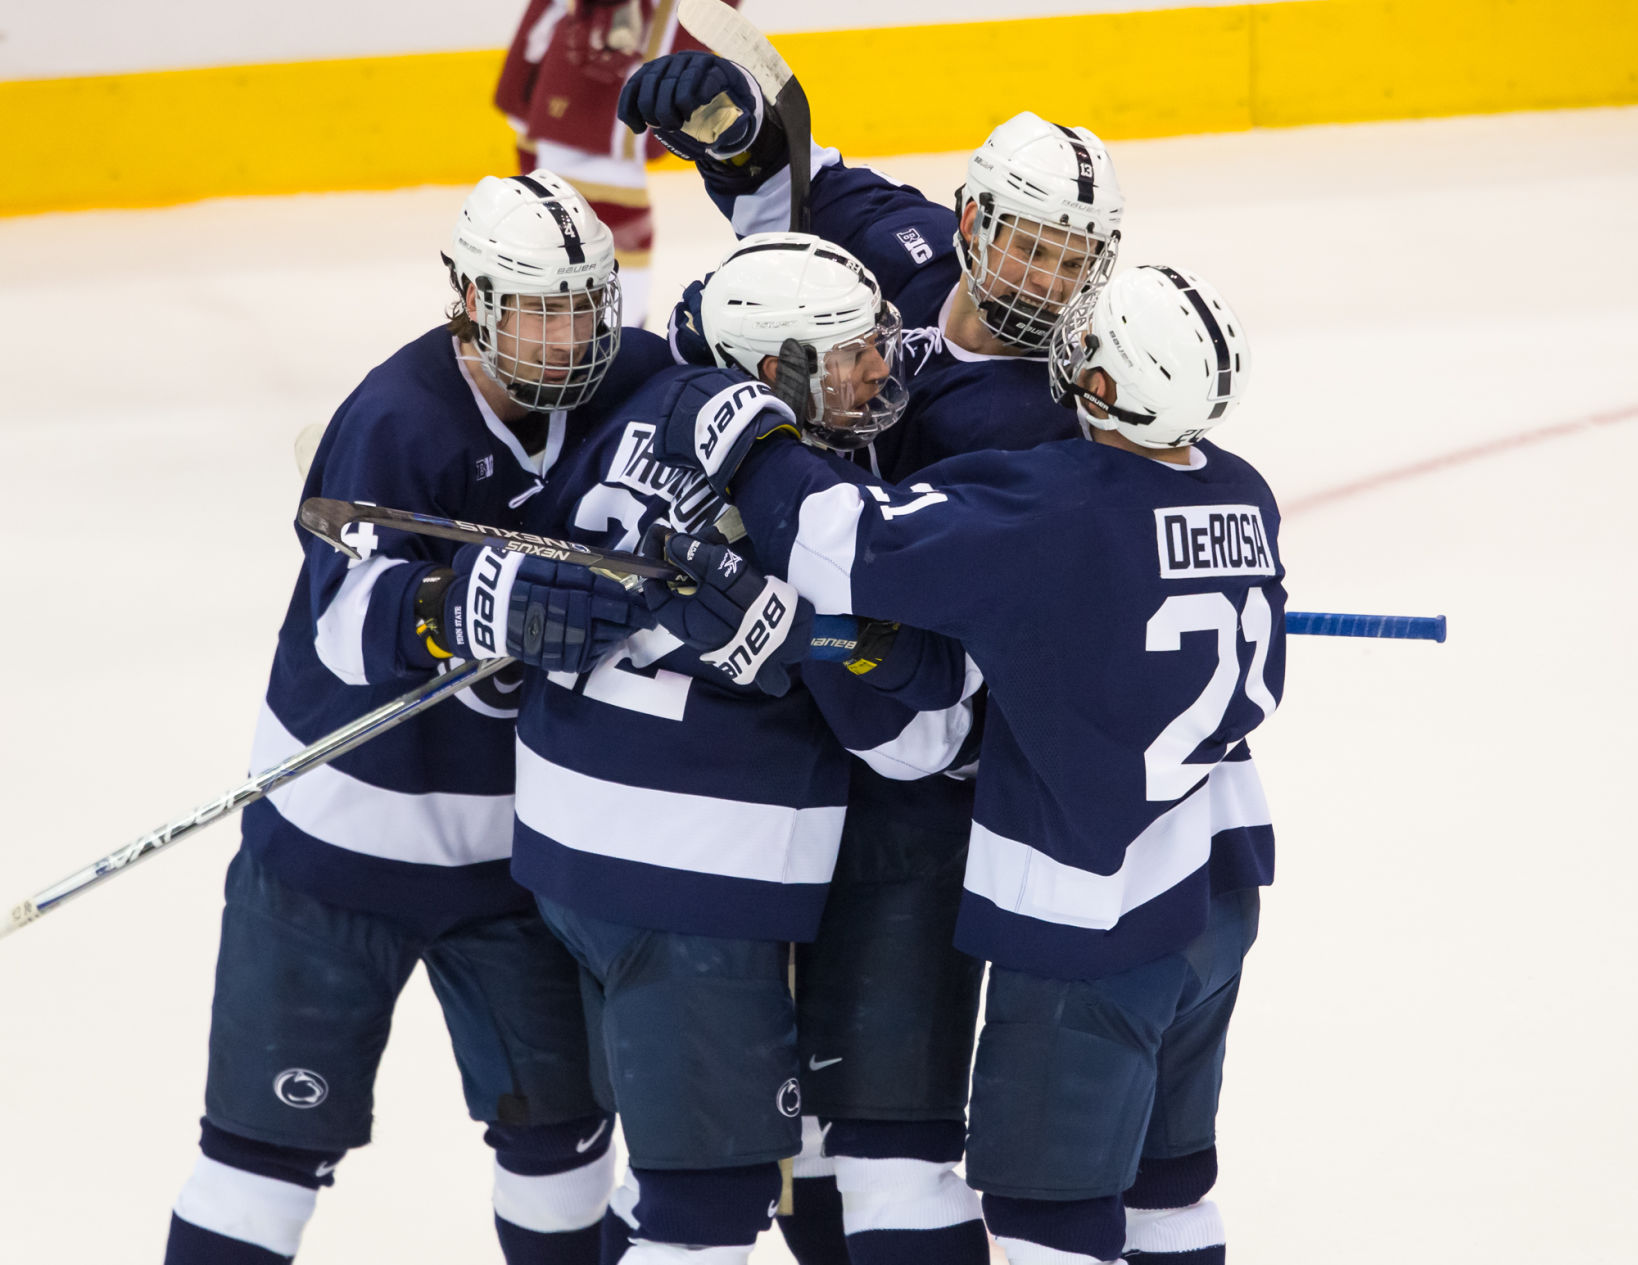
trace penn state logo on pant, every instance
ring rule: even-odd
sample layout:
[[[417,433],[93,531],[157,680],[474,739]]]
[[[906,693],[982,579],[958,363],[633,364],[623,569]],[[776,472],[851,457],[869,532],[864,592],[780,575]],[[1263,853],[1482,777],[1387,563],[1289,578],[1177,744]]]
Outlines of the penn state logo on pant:
[[[302,1068],[291,1068],[283,1071],[276,1076],[273,1083],[274,1092],[281,1102],[290,1107],[298,1109],[308,1109],[317,1107],[327,1099],[329,1090],[326,1081],[318,1073]]]
[[[795,1118],[801,1115],[801,1098],[799,1082],[796,1078],[791,1078],[780,1087],[776,1099],[778,1110],[787,1117]]]

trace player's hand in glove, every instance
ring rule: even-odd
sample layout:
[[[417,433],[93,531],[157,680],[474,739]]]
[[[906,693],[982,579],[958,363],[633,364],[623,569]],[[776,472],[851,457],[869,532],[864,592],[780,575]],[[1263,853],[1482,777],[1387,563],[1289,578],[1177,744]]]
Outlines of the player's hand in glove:
[[[672,383],[662,401],[663,414],[655,446],[665,464],[702,471],[713,489],[724,497],[734,474],[756,442],[781,433],[799,436],[795,412],[763,383],[749,379],[738,371],[715,369],[686,376]]]
[[[716,364],[704,334],[701,308],[704,286],[714,274],[708,274],[703,280],[695,280],[687,286],[668,319],[667,332],[668,342],[678,363],[710,367]]]
[[[652,580],[644,586],[658,623],[687,644],[703,651],[701,660],[723,672],[732,682],[757,685],[766,694],[781,696],[791,687],[788,668],[807,656],[813,620],[813,607],[782,579],[764,576],[731,546],[684,534],[665,536],[652,530],[642,546],[645,553],[671,562],[695,582],[678,590]]]
[[[623,87],[617,106],[617,116],[637,134],[651,127],[663,145],[690,162],[729,160],[749,150],[765,120],[762,94],[751,75],[735,63],[707,52],[689,51],[666,55],[641,65]]]
[[[489,547],[468,546],[457,554],[454,568],[434,571],[424,579],[416,598],[417,634],[434,657],[490,658],[510,655],[531,666],[551,671],[584,672],[634,631],[655,625],[644,597],[589,569]]]

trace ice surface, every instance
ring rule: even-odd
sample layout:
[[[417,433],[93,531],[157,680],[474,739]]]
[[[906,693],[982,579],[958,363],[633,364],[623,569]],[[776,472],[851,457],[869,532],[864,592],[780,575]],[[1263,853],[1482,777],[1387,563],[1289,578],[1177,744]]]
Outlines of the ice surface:
[[[1263,468],[1290,511],[1282,537],[1295,607],[1449,615],[1450,643],[1293,642],[1286,705],[1255,743],[1280,837],[1280,872],[1247,973],[1227,1066],[1218,1190],[1239,1259],[1265,1265],[1353,1265],[1395,1258],[1505,1262],[1629,1259],[1631,1235],[1617,1216],[1635,1183],[1638,833],[1630,814],[1637,610],[1629,467],[1638,453],[1638,109],[1295,130],[1121,144],[1112,148],[1131,207],[1123,261],[1181,263],[1214,280],[1244,318],[1257,357],[1248,402],[1220,436]],[[7,906],[240,778],[270,652],[296,567],[294,436],[328,415],[369,367],[436,320],[447,293],[438,257],[462,191],[433,188],[0,220],[0,462],[6,625],[14,643],[0,759],[7,824],[0,850],[0,902]],[[0,944],[0,1236],[8,1262],[157,1262],[172,1201],[194,1158],[222,873],[236,830],[222,825]],[[419,975],[406,993],[379,1080],[375,1144],[348,1158],[308,1232],[302,1262],[497,1260],[487,1206],[490,1160],[464,1110],[440,1018]],[[712,264],[730,239],[687,173],[656,177],[659,295]],[[882,161],[942,202],[962,178],[959,154]],[[1481,452],[1419,476],[1395,473],[1473,447]],[[1333,490],[1379,474],[1376,486],[1338,499]],[[757,1263],[787,1259],[766,1242]]]

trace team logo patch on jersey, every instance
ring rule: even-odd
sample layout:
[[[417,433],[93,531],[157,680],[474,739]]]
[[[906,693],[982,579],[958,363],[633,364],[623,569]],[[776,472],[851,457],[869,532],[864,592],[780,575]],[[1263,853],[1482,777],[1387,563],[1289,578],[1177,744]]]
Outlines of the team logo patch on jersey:
[[[776,1097],[776,1104],[781,1114],[789,1118],[797,1118],[801,1113],[801,1097],[799,1081],[792,1077],[781,1086]]]
[[[934,251],[932,247],[915,227],[897,231],[895,236],[916,264],[925,264],[933,258]]]
[[[280,1101],[290,1107],[298,1109],[310,1109],[321,1105],[328,1097],[328,1084],[318,1073],[302,1068],[289,1068],[276,1075],[273,1084],[273,1091]]]
[[[1154,510],[1160,575],[1164,579],[1187,579],[1242,575],[1273,575],[1275,570],[1259,508],[1251,505],[1210,505],[1158,508]]]
[[[692,533],[714,521],[723,508],[721,499],[712,489],[702,473],[662,464],[652,450],[656,427],[653,423],[631,422],[627,426],[606,475],[606,482],[627,486],[646,496],[658,496],[671,506],[669,516],[673,526],[681,532]]]
[[[491,454],[475,461],[476,471],[476,480],[480,481],[493,477],[495,466],[495,457]]]

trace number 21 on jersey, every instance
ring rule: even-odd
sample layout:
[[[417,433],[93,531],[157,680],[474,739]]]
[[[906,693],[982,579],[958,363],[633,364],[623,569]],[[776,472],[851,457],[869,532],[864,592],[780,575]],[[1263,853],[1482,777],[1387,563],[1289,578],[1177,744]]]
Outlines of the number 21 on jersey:
[[[1146,650],[1155,654],[1179,651],[1184,633],[1217,633],[1217,664],[1205,688],[1193,703],[1167,725],[1145,751],[1146,797],[1149,801],[1171,801],[1186,795],[1209,770],[1208,766],[1185,762],[1202,743],[1220,728],[1233,701],[1239,681],[1239,641],[1242,636],[1254,648],[1244,687],[1245,697],[1262,711],[1265,720],[1278,705],[1264,678],[1272,633],[1272,612],[1262,587],[1248,588],[1242,613],[1222,591],[1168,596],[1146,625]]]

